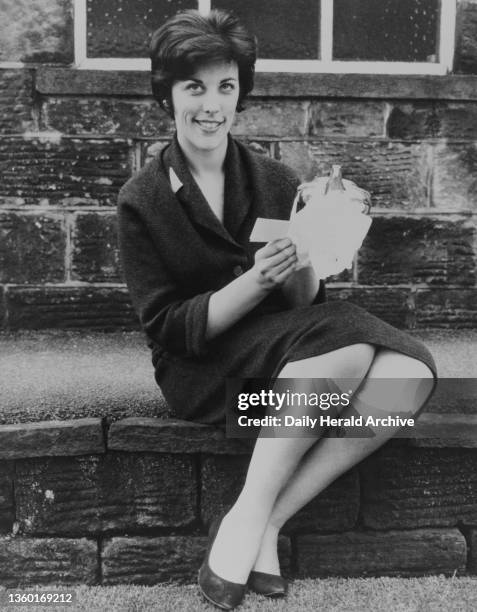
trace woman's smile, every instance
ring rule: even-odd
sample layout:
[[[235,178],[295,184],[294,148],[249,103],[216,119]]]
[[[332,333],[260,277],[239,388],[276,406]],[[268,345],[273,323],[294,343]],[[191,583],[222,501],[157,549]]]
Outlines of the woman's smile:
[[[204,131],[208,133],[215,133],[219,128],[225,124],[225,120],[220,121],[204,119],[205,120],[194,119],[194,122]]]

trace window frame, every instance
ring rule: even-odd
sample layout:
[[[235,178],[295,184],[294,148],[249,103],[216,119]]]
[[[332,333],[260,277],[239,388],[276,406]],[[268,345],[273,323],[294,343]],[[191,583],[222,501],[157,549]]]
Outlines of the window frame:
[[[333,4],[333,0],[321,0],[320,60],[287,60],[257,59],[255,72],[300,73],[400,74],[417,75],[445,75],[452,72],[454,57],[457,8],[457,0],[440,0],[439,57],[440,61],[435,63],[425,62],[363,61],[344,61],[332,60]],[[75,67],[79,69],[98,70],[109,70],[150,71],[150,58],[87,58],[87,0],[74,0],[74,45]],[[199,11],[205,15],[210,9],[212,0],[197,0]]]

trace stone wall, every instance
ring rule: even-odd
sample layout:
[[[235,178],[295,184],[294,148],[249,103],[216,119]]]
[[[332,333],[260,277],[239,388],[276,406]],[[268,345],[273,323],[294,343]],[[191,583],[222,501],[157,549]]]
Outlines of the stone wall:
[[[214,516],[231,506],[242,485],[248,464],[251,441],[227,440],[219,431],[203,426],[152,418],[125,418],[107,427],[99,418],[0,426],[0,580],[7,587],[43,584],[152,584],[171,580],[193,582],[206,547],[206,526]],[[444,447],[441,436],[435,448],[431,439],[394,440],[358,466],[339,478],[286,524],[280,543],[281,564],[285,575],[295,577],[451,574],[475,574],[477,566],[477,458],[474,438],[466,449],[461,438],[455,446]]]
[[[233,133],[262,151],[291,165],[304,180],[328,171],[332,162],[342,163],[345,175],[371,191],[374,197],[374,225],[352,270],[328,281],[330,298],[352,300],[401,328],[450,327],[475,328],[477,321],[476,260],[477,144],[477,1],[459,0],[455,75],[442,77],[391,77],[332,75],[257,75],[257,87],[244,113],[238,115]],[[70,67],[73,61],[72,3],[68,0],[6,2],[0,57],[0,196],[0,330],[55,327],[64,328],[130,329],[138,327],[119,269],[116,235],[115,202],[120,186],[171,134],[174,127],[150,96],[147,73],[77,71]],[[23,62],[21,68],[5,62]]]

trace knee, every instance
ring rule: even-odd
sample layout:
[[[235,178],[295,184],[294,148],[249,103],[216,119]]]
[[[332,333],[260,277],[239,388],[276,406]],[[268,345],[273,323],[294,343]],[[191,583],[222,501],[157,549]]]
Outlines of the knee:
[[[375,348],[373,345],[364,343],[357,343],[338,350],[339,355],[337,361],[337,370],[336,377],[355,379],[362,379],[366,374],[375,356]]]
[[[373,373],[374,377],[387,378],[426,379],[434,379],[434,375],[430,368],[423,362],[419,360],[395,351],[388,349],[380,349],[377,353],[373,365]]]

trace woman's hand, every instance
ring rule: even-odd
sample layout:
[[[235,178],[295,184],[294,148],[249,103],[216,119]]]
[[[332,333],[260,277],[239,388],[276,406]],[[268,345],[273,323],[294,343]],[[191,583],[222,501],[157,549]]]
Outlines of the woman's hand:
[[[267,290],[271,290],[283,284],[295,271],[297,263],[296,247],[290,238],[282,238],[270,242],[256,252],[254,265],[249,272],[260,287]]]

